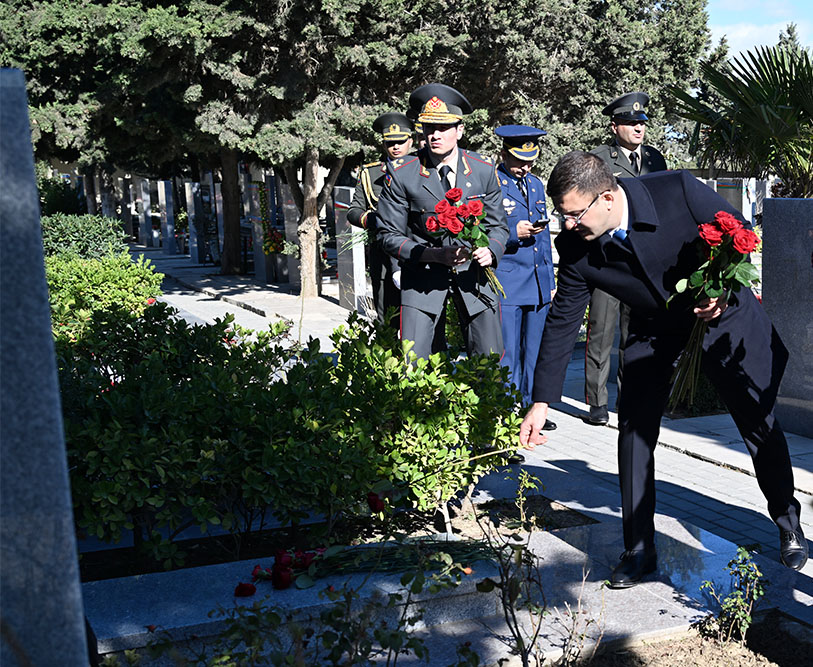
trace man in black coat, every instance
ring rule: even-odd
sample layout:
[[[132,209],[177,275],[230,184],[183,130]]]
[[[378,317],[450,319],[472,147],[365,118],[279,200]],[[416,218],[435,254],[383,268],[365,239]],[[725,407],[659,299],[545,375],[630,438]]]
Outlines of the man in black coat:
[[[596,155],[575,151],[564,156],[556,165],[548,182],[548,191],[566,229],[555,241],[559,254],[558,288],[547,320],[534,377],[533,404],[521,425],[520,442],[525,447],[544,442],[541,433],[550,403],[560,400],[567,365],[591,292],[599,287],[631,307],[624,380],[619,403],[619,477],[622,499],[624,554],[611,576],[612,587],[631,587],[656,568],[654,450],[669,392],[673,365],[686,343],[696,317],[710,323],[703,344],[702,368],[729,410],[752,457],[757,480],[767,500],[769,513],[779,528],[781,562],[796,570],[803,568],[809,551],[799,523],[800,504],[793,496],[793,477],[786,439],[774,415],[774,405],[788,354],[762,307],[748,288],[729,295],[692,304],[686,293],[666,306],[678,280],[688,277],[703,261],[697,246],[698,224],[710,222],[718,211],[727,211],[742,221],[741,215],[722,198],[685,171],[663,172],[632,179],[616,180],[611,169]]]

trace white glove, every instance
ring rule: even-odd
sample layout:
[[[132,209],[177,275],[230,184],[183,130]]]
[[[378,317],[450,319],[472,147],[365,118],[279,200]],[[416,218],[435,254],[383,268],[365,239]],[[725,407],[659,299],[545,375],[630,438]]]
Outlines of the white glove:
[[[400,271],[393,272],[392,279],[393,283],[400,291],[401,287],[401,271],[399,270]]]

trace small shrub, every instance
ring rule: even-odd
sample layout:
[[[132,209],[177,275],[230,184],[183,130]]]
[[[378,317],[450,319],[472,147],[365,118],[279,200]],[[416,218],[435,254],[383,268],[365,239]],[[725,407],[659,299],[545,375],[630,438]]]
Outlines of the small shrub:
[[[61,213],[44,215],[41,220],[44,256],[69,255],[87,259],[100,259],[111,254],[117,254],[127,250],[123,225],[120,220],[96,215],[77,215]]]
[[[699,589],[708,591],[710,596],[716,601],[720,608],[717,615],[710,615],[700,622],[700,631],[704,634],[714,636],[722,643],[726,643],[735,638],[744,643],[747,630],[751,626],[754,607],[758,600],[764,596],[767,583],[748,550],[741,546],[737,550],[737,556],[729,562],[726,568],[731,575],[732,589],[724,598],[711,581],[704,581]]]
[[[148,301],[161,293],[160,286],[163,275],[155,272],[149,262],[142,255],[134,263],[126,251],[116,255],[108,255],[97,259],[83,258],[74,255],[58,254],[46,258],[46,275],[51,305],[52,319],[55,335],[75,338],[83,333],[90,319],[95,313],[122,310],[135,316],[140,315],[148,305]]]

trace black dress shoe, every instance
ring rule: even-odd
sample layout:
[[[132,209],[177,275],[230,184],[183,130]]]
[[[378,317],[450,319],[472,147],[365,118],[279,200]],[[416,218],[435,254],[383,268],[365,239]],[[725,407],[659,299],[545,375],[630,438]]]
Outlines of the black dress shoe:
[[[797,571],[802,569],[808,560],[808,544],[800,527],[794,531],[780,531],[780,554],[781,562],[786,566]]]
[[[627,551],[622,554],[621,561],[615,568],[610,577],[610,587],[619,589],[624,588],[628,588],[637,584],[641,581],[644,575],[649,574],[655,571],[657,567],[657,556],[655,551],[645,551]]]
[[[546,420],[544,425],[541,430],[544,431],[551,431],[556,430],[557,426],[555,423],[549,420]]]
[[[592,425],[602,426],[608,424],[609,420],[609,413],[606,405],[600,406],[590,406],[589,416],[585,418],[585,422]]]

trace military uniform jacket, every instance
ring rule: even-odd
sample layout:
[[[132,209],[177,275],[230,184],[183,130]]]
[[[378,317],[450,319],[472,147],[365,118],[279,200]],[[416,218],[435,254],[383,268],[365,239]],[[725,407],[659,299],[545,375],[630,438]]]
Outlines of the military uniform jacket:
[[[590,152],[598,156],[609,165],[616,177],[623,178],[637,177],[628,158],[617,144],[599,146]],[[666,162],[662,154],[652,146],[642,145],[642,154],[640,175],[667,170]]]
[[[516,225],[524,219],[532,223],[547,217],[544,186],[541,180],[532,174],[526,176],[527,200],[520,190],[516,180],[505,168],[504,164],[500,164],[496,172],[503,194],[502,204],[506,213],[509,235],[505,253],[496,272],[506,294],[502,301],[505,305],[536,306],[548,304],[555,285],[550,233],[548,228],[529,238],[518,239]]]
[[[440,239],[426,231],[426,220],[435,214],[435,205],[445,197],[445,192],[425,148],[413,156],[390,162],[390,173],[378,203],[379,238],[385,251],[397,260],[402,268],[401,282],[402,304],[434,314],[441,313],[451,285],[455,284],[459,289],[469,315],[473,315],[498,305],[498,297],[489,285],[484,270],[474,261],[453,268],[421,260],[424,248],[464,244],[445,235]],[[476,153],[459,148],[455,185],[462,190],[462,203],[478,199],[482,201],[486,216],[481,223],[489,238],[489,247],[494,257],[494,265],[498,264],[503,256],[508,235],[505,213],[502,204],[502,193],[492,164]]]
[[[366,164],[360,169],[358,181],[353,198],[347,213],[347,219],[350,224],[375,232],[377,225],[376,209],[381,190],[382,190],[387,172],[386,163],[378,161]]]
[[[548,315],[534,377],[533,400],[550,403],[560,399],[567,366],[592,290],[598,287],[631,307],[630,337],[687,336],[696,319],[689,298],[672,300],[667,311],[666,303],[679,279],[687,277],[703,262],[697,248],[698,224],[711,221],[720,209],[728,212],[750,227],[734,207],[686,171],[665,171],[638,178],[620,179],[619,184],[626,193],[630,208],[628,240],[633,253],[608,234],[587,242],[574,231],[563,231],[556,238],[559,261],[557,292]],[[733,337],[727,331],[741,333],[740,327],[751,328],[764,325],[767,317],[751,291],[743,288],[730,297],[728,308],[709,328],[703,347],[718,345],[714,353],[725,355],[725,348]],[[748,363],[756,363],[760,355],[775,354],[776,350],[748,350],[742,362],[732,350],[728,363],[741,366],[746,376],[750,375]]]

